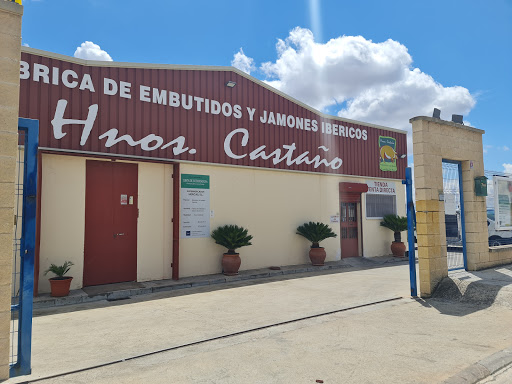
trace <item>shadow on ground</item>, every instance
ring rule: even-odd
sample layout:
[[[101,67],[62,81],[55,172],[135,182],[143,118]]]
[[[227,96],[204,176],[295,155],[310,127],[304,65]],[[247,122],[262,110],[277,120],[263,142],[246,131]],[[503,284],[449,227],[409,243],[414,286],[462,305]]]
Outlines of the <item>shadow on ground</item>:
[[[439,284],[431,298],[420,302],[425,306],[434,307],[444,314],[454,316],[462,316],[491,307],[495,305],[512,309],[512,265],[506,265],[485,270],[472,272],[466,271],[459,271],[452,273]],[[467,306],[461,307],[446,307],[446,305],[438,305],[438,303],[445,303],[452,302],[467,304]]]

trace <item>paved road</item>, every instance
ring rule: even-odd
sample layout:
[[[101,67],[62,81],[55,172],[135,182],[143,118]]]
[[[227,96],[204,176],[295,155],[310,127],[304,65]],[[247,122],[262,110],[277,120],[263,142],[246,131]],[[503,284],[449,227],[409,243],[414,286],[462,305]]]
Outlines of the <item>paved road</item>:
[[[313,383],[319,380],[329,383],[430,383],[441,382],[480,360],[512,345],[512,333],[505,331],[512,322],[512,311],[507,308],[490,306],[484,309],[461,303],[457,304],[435,300],[426,302],[408,299],[408,266],[393,266],[376,269],[310,276],[264,284],[237,284],[228,289],[212,291],[198,289],[179,296],[175,293],[161,294],[114,303],[100,303],[68,309],[34,318],[33,373],[30,377],[10,380],[14,383],[42,378],[41,383]]]

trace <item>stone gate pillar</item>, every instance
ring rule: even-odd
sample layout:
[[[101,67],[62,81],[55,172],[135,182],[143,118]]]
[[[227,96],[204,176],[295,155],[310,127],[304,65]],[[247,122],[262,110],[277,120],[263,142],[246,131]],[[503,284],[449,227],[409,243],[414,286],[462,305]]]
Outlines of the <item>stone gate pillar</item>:
[[[21,51],[21,23],[23,7],[17,3],[0,0],[0,382],[9,377],[10,314],[13,247],[15,174],[17,147],[17,141],[19,98],[19,66]]]
[[[442,159],[461,161],[462,171],[467,258],[468,270],[475,270],[489,262],[485,197],[475,196],[473,178],[484,175],[482,135],[485,131],[440,119],[420,116],[411,119],[413,135],[414,173],[416,206],[420,291],[421,297],[427,297],[431,295],[440,281],[448,275],[444,202],[439,200],[439,194],[443,192]]]

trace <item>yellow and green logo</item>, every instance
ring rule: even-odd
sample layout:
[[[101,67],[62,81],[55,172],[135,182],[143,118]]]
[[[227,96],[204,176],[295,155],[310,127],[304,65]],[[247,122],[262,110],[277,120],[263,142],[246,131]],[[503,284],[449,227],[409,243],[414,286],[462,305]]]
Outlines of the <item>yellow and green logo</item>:
[[[385,171],[397,171],[397,166],[396,162],[398,157],[396,151],[396,139],[391,137],[379,136],[379,145],[380,153],[379,166],[380,170]]]

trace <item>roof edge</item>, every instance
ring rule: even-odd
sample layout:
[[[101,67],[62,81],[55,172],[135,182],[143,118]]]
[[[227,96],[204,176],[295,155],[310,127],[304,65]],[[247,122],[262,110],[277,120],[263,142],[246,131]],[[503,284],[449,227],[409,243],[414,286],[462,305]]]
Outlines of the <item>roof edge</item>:
[[[374,128],[397,132],[403,134],[407,134],[407,130],[398,129],[380,125],[341,117],[332,115],[326,114],[298,100],[260,80],[232,66],[211,66],[189,65],[163,64],[139,63],[108,61],[101,61],[87,60],[51,52],[29,47],[22,46],[21,51],[27,53],[60,60],[91,67],[112,67],[133,68],[156,69],[183,70],[225,71],[228,72],[233,72],[243,77],[300,106],[324,118],[356,124],[363,125]]]

